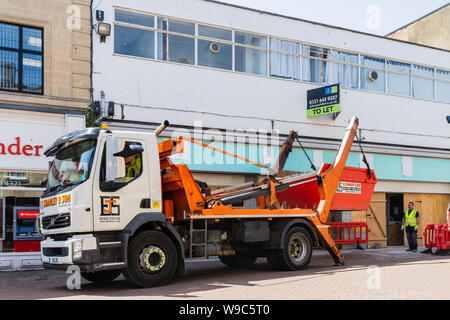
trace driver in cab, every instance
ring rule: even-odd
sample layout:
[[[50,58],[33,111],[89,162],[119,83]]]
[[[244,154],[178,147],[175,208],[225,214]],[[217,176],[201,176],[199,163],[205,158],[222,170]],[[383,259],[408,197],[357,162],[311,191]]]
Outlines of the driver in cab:
[[[141,172],[142,168],[142,155],[140,154],[136,154],[125,157],[126,175],[126,177],[133,178],[135,178],[139,176]]]

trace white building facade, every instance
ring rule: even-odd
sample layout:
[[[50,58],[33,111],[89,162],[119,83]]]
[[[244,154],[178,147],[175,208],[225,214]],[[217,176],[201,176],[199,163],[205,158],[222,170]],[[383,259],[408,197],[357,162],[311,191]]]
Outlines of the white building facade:
[[[394,224],[393,212],[403,211],[405,201],[414,200],[423,204],[421,209],[428,211],[429,201],[447,202],[450,191],[450,125],[445,117],[450,116],[450,52],[418,45],[207,0],[177,0],[155,1],[121,0],[104,1],[94,0],[93,9],[104,11],[104,22],[111,24],[111,35],[103,42],[93,33],[93,95],[96,100],[115,107],[107,121],[113,128],[147,130],[168,119],[172,127],[165,135],[187,135],[270,166],[276,159],[281,144],[290,130],[298,131],[307,153],[316,166],[332,161],[349,120],[353,115],[359,118],[364,151],[379,180],[376,189],[379,208],[373,210],[380,226],[376,241],[391,245],[396,241],[390,239],[390,221]],[[214,186],[225,186],[247,181],[263,173],[259,168],[210,151],[202,151],[192,146],[176,160],[186,162],[199,178]],[[335,84],[340,84],[340,114],[307,117],[307,90]],[[296,144],[284,169],[291,171],[309,171],[311,165]],[[356,143],[346,165],[363,167],[359,148]],[[430,212],[429,224],[434,219]]]

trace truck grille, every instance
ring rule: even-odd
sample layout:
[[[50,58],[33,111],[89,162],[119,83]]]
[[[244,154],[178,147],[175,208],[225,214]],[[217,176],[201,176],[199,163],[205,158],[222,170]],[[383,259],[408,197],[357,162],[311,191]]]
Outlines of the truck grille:
[[[48,216],[42,218],[42,225],[43,229],[49,230],[51,229],[64,228],[70,226],[70,213],[62,213],[64,214]]]
[[[68,256],[68,248],[66,247],[57,247],[53,248],[49,247],[50,248],[43,248],[42,251],[44,256],[51,257],[63,257]]]

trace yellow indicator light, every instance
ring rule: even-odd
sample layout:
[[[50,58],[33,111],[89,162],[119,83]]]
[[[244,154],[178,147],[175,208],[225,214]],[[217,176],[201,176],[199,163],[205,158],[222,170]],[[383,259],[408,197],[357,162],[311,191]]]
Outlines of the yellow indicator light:
[[[102,124],[101,127],[101,129],[107,130],[108,129],[108,125],[106,124]]]

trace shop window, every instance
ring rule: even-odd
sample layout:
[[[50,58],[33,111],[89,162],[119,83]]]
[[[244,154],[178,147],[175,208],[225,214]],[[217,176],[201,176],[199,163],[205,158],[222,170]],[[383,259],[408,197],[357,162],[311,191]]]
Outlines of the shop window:
[[[409,96],[411,95],[411,77],[410,79],[411,66],[410,64],[389,60],[387,61],[388,77],[388,93],[392,94],[396,94],[400,95]]]
[[[446,71],[437,69],[436,72],[436,100],[444,102],[450,102],[450,71]]]
[[[170,61],[180,63],[191,64],[195,64],[195,39],[191,37],[185,37],[178,35],[163,33],[158,33],[158,60]],[[176,21],[163,18],[158,18],[158,29],[166,31],[181,33],[190,35],[194,35],[195,31],[195,24]]]
[[[150,15],[140,14],[126,11],[122,10],[115,10],[115,21],[144,26],[153,28],[154,26],[154,17]]]
[[[114,25],[114,53],[128,55],[154,59],[154,31],[122,26],[123,25]]]
[[[300,80],[300,57],[295,55],[300,53],[299,44],[295,43],[271,38],[270,41],[270,49],[275,51],[270,51],[270,59],[269,63],[270,67],[270,76],[288,79]]]
[[[304,56],[302,59],[302,77],[303,81],[306,81],[320,83],[330,83],[330,70],[331,64],[326,60],[328,57],[328,49],[314,46],[304,45],[302,47],[302,55]]]
[[[43,67],[42,56],[43,52],[42,39],[43,33],[42,29],[28,27],[4,23],[0,23],[0,90],[40,94],[43,94]]]
[[[435,69],[417,65],[412,65],[412,96],[418,98],[426,99],[431,100],[434,98],[434,82],[432,78],[434,75],[434,70]]]
[[[204,40],[198,40],[198,65],[223,69],[232,70],[232,45],[227,44],[219,42]]]
[[[102,163],[100,173],[100,189],[103,191],[115,191],[123,187],[138,178],[142,174],[143,166],[142,159],[143,149],[141,143],[132,141],[126,141],[123,139],[111,138],[106,141],[102,159]]]
[[[386,79],[385,68],[385,59],[375,57],[365,56],[361,56],[361,89],[378,92],[386,92],[385,83]]]

